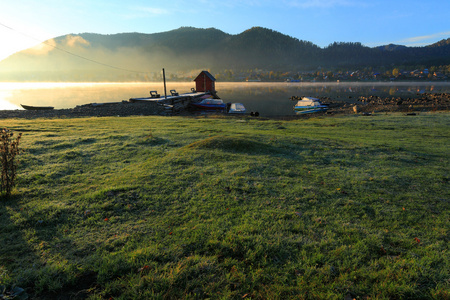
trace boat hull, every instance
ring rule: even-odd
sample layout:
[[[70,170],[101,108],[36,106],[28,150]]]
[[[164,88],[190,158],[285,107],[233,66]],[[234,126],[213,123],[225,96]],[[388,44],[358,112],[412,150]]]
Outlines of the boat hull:
[[[199,102],[195,102],[191,103],[191,105],[194,109],[207,110],[224,110],[228,107],[227,106],[221,99],[214,99],[206,98]]]
[[[239,110],[235,111],[231,110],[227,113],[232,114],[245,114],[247,113],[246,110]]]
[[[321,106],[313,106],[315,107],[307,106],[295,106],[294,109],[297,114],[305,114],[310,113],[323,112],[327,110],[328,108],[328,107],[324,105],[319,105]]]
[[[53,110],[54,108],[55,107],[47,106],[35,106],[23,105],[21,104],[22,107],[26,110]]]
[[[226,109],[226,105],[225,104],[221,105],[211,105],[205,104],[191,103],[191,105],[195,108],[199,109],[212,110],[222,110]]]

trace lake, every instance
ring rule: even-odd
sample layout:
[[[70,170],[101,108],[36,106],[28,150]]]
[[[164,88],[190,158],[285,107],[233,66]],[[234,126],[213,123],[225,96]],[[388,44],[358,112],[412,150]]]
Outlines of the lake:
[[[293,102],[288,99],[292,96],[328,97],[337,100],[347,101],[362,96],[376,95],[382,97],[388,96],[403,97],[415,97],[419,94],[427,92],[436,93],[450,93],[450,82],[390,82],[382,83],[378,82],[356,83],[345,82],[341,83],[289,83],[285,82],[273,83],[250,82],[238,83],[219,83],[215,84],[219,96],[226,102],[240,102],[244,104],[248,111],[258,111],[261,116],[293,115]],[[0,82],[0,110],[8,110],[21,109],[20,104],[40,106],[53,106],[57,109],[64,108],[72,108],[76,106],[91,103],[119,102],[134,97],[149,97],[149,91],[156,90],[163,96],[164,88],[163,83],[56,83],[10,83]],[[196,86],[194,82],[167,82],[167,92],[173,89],[180,93],[190,92],[191,88]]]

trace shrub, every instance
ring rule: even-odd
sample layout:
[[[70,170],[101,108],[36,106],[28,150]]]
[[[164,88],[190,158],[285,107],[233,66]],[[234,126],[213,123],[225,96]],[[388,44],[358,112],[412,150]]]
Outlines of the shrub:
[[[15,140],[12,138],[14,134],[7,129],[3,128],[0,134],[0,154],[1,176],[1,181],[0,192],[5,193],[6,197],[9,197],[14,186],[15,186],[16,172],[18,162],[16,161],[16,157],[20,152],[19,143],[22,135],[20,132]]]

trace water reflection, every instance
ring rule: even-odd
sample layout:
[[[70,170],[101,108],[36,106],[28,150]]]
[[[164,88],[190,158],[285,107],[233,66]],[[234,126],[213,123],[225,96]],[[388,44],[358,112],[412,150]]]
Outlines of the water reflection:
[[[293,102],[288,99],[292,96],[328,97],[335,100],[349,101],[349,99],[371,95],[383,97],[387,96],[414,97],[421,93],[430,92],[450,92],[450,83],[445,82],[433,83],[290,83],[262,83],[258,82],[242,83],[224,83],[216,82],[216,88],[220,97],[226,102],[239,102],[244,104],[248,112],[257,111],[264,116],[293,114]],[[118,102],[134,97],[144,97],[149,96],[149,90],[157,90],[159,94],[164,95],[164,85],[160,83],[0,83],[0,109],[20,109],[20,104],[24,104],[36,106],[53,106],[57,109],[62,108],[70,108],[80,105],[90,103]],[[194,86],[194,82],[167,82],[167,91],[174,89],[181,93],[187,93]]]

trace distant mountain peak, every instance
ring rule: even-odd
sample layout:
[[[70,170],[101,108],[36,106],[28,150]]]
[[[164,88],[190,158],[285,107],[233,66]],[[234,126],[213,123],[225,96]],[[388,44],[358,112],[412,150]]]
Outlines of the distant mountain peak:
[[[378,49],[386,51],[394,51],[403,49],[407,48],[406,46],[393,44],[387,44],[389,45],[379,46]]]
[[[244,31],[244,32],[259,31],[274,31],[272,30],[264,27],[258,26],[255,26],[251,27],[251,28]]]

